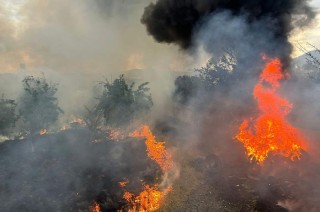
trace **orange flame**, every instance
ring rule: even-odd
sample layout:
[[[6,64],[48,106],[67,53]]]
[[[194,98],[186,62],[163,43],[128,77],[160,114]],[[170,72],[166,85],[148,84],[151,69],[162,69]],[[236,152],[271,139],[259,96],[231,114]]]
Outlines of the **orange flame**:
[[[44,135],[48,133],[48,130],[47,129],[43,129],[39,131],[39,135]]]
[[[133,207],[127,211],[132,212],[138,211],[140,212],[153,211],[158,210],[164,198],[172,189],[171,187],[170,187],[163,191],[159,191],[158,186],[157,184],[152,187],[148,185],[144,185],[144,191],[143,191],[137,196],[127,191],[124,193],[123,198]]]
[[[277,90],[280,86],[280,80],[285,78],[285,75],[283,74],[282,65],[279,59],[270,59],[265,56],[263,58],[267,63],[261,75],[258,84],[255,86],[253,94],[257,102],[260,114],[255,120],[244,120],[239,129],[239,133],[234,137],[244,144],[247,154],[251,160],[255,159],[258,163],[262,163],[268,156],[272,152],[289,158],[293,160],[296,158],[300,159],[302,146],[306,143],[299,131],[286,121],[286,116],[290,113],[293,106],[289,101],[281,97],[277,92]]]
[[[84,120],[80,118],[76,118],[72,119],[69,123],[65,125],[61,128],[60,127],[60,131],[63,131],[71,129],[75,126],[73,125],[80,126],[85,126],[86,124]]]
[[[90,208],[90,212],[101,212],[101,210],[100,205],[96,202],[94,202],[92,206]]]
[[[133,212],[139,211],[140,212],[155,211],[159,209],[165,197],[168,193],[172,191],[172,187],[170,186],[166,187],[165,189],[159,190],[158,184],[151,186],[144,183],[144,187],[143,191],[136,196],[128,191],[125,191],[123,198],[129,203],[131,207],[128,211]],[[171,158],[171,154],[165,149],[165,142],[158,142],[148,126],[144,125],[140,131],[135,131],[128,136],[130,136],[138,138],[142,137],[146,139],[145,143],[147,147],[147,155],[161,167],[162,171],[170,171],[173,167],[173,162]],[[125,188],[129,180],[119,183],[120,187]]]
[[[131,134],[132,137],[136,137],[137,138],[142,137],[146,139],[147,153],[147,155],[159,165],[163,171],[167,171],[171,169],[173,167],[173,163],[171,159],[171,155],[165,148],[165,142],[158,142],[148,126],[144,125],[141,130],[140,132],[136,131]]]

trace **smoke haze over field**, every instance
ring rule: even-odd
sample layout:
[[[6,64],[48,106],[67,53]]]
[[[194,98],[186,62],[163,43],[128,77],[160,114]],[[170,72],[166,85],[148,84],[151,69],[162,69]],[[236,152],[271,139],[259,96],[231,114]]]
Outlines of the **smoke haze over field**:
[[[15,99],[21,90],[21,81],[25,75],[44,75],[49,82],[58,83],[57,98],[66,115],[75,115],[94,102],[102,89],[97,84],[107,78],[111,82],[123,72],[129,81],[135,81],[137,85],[149,80],[154,108],[147,120],[159,138],[166,141],[183,179],[184,171],[189,168],[204,175],[204,183],[221,190],[227,198],[234,196],[248,200],[244,192],[275,206],[281,201],[301,201],[296,208],[307,206],[320,208],[317,194],[307,193],[312,186],[310,182],[316,181],[320,174],[318,158],[309,152],[297,163],[275,156],[263,167],[249,161],[243,147],[234,137],[242,120],[250,118],[259,113],[252,91],[264,66],[261,56],[263,52],[269,57],[280,57],[286,69],[290,67],[292,48],[289,38],[311,25],[316,13],[309,5],[309,1],[291,0],[278,1],[274,0],[83,0],[16,0],[10,1],[0,0],[0,95],[3,91],[7,98]],[[20,144],[19,140],[4,145],[5,164],[11,164],[6,174],[0,176],[4,179],[9,178],[9,190],[14,201],[8,201],[7,208],[14,207],[20,182],[26,179],[34,187],[45,193],[51,186],[48,181],[46,168],[58,166],[56,175],[72,187],[73,178],[79,180],[72,195],[78,196],[76,191],[83,186],[82,198],[93,200],[99,196],[100,190],[108,187],[93,183],[94,192],[90,191],[90,183],[116,176],[117,182],[108,179],[117,189],[107,192],[111,197],[115,192],[121,200],[121,191],[116,185],[126,174],[135,176],[138,183],[140,175],[151,181],[158,180],[152,169],[141,155],[146,156],[143,142],[129,140],[125,143],[108,141],[94,143],[88,126],[81,127],[44,136],[36,135],[37,144],[33,146],[33,137],[26,138],[23,146],[14,150],[8,149]],[[317,100],[319,86],[315,83],[311,85],[309,79],[299,78],[292,72],[292,80],[286,80],[278,91],[295,105],[290,119],[294,125],[308,128],[310,136],[317,141],[318,133],[309,127],[317,125],[320,112]],[[183,94],[191,96],[183,103],[175,101],[173,93],[180,86]],[[39,164],[43,173],[39,174],[40,186],[30,180]],[[286,182],[287,178],[304,182],[293,189]],[[19,175],[15,178],[10,178],[10,174],[16,172],[21,165],[27,176]],[[24,157],[11,163],[11,159],[21,154],[26,158],[33,154],[26,167]],[[64,160],[70,161],[71,175],[58,176],[69,171],[65,169]],[[201,203],[200,195],[192,190],[189,198]],[[193,69],[207,65],[207,72],[203,75]],[[280,192],[286,192],[281,198],[273,194],[273,186]],[[43,160],[53,148],[53,156],[44,165]],[[18,198],[24,198],[32,187],[27,187]],[[136,174],[132,164],[138,165],[141,173]],[[114,119],[120,119],[125,114],[121,110]],[[186,74],[178,84],[176,76]],[[63,193],[68,193],[65,186],[61,182]],[[58,196],[61,189],[57,188],[53,196]],[[109,167],[105,165],[110,159],[113,163]],[[66,208],[74,203],[65,201]],[[318,189],[320,185],[315,184],[313,192]],[[92,168],[97,174],[91,177]],[[143,161],[131,158],[131,154]],[[320,145],[314,142],[315,150]],[[122,173],[117,173],[119,166]],[[46,208],[43,203],[39,208]],[[312,171],[315,175],[307,175]],[[113,100],[106,99],[113,104]]]
[[[127,69],[145,68],[149,71],[156,70],[186,70],[192,66],[197,66],[192,59],[182,53],[174,46],[156,44],[151,37],[147,35],[145,27],[140,22],[145,7],[150,4],[150,0],[131,0],[117,1],[113,0],[79,1],[63,1],[15,0],[9,2],[3,0],[0,7],[0,24],[2,31],[0,39],[0,73],[15,72],[19,69],[20,64],[26,64],[27,70],[41,72],[43,68],[59,72],[95,73],[99,75],[115,75]],[[308,9],[304,10],[303,2],[296,5],[290,5],[281,12],[291,11],[295,8],[300,8],[293,11],[294,14],[305,13],[306,17],[311,18],[313,13]],[[190,43],[193,30],[189,29],[188,35],[182,35],[181,41],[176,43]],[[218,1],[198,1],[203,3],[199,9],[205,14],[211,14],[202,8]],[[289,29],[285,29],[280,37],[286,37]],[[147,12],[142,20],[148,21]],[[303,19],[305,24],[310,19]],[[149,27],[152,23],[146,22]],[[267,10],[273,9],[276,5]],[[245,15],[245,12],[238,15]],[[284,18],[280,15],[281,20]]]
[[[41,75],[42,73],[51,81],[59,83],[61,88],[58,93],[61,105],[66,111],[72,110],[76,107],[78,102],[91,95],[90,87],[94,86],[97,82],[106,78],[113,79],[117,77],[122,73],[131,74],[130,69],[144,69],[144,71],[138,71],[138,78],[142,81],[152,81],[151,85],[153,94],[159,97],[159,102],[168,97],[173,85],[172,74],[168,71],[187,71],[192,69],[192,58],[186,56],[173,46],[165,46],[155,43],[151,37],[147,35],[145,28],[140,22],[144,7],[149,4],[150,0],[126,0],[122,1],[108,0],[98,0],[94,1],[88,0],[79,1],[75,0],[66,1],[62,0],[53,1],[31,0],[17,0],[13,1],[1,1],[0,8],[0,24],[2,31],[0,38],[0,73],[17,73],[21,75],[9,84],[18,84],[23,76],[31,74]],[[156,92],[166,86],[166,91]],[[20,74],[20,67],[25,67]],[[7,87],[3,83],[0,87]],[[162,84],[157,80],[161,78]]]
[[[171,64],[178,56],[174,48],[168,48],[155,44],[146,34],[144,28],[139,21],[144,7],[148,1],[73,1],[46,1],[31,0],[27,1],[21,1],[20,7],[15,7],[13,3],[2,4],[1,10],[7,11],[9,17],[1,17],[1,26],[3,30],[1,42],[1,52],[2,58],[1,65],[1,72],[8,72],[17,71],[21,63],[25,63],[28,69],[47,68],[60,72],[73,72],[71,71],[105,74],[106,72],[116,74],[127,69],[140,68],[154,68],[154,58],[171,58]],[[134,57],[134,55],[142,55],[141,62],[137,61],[140,65],[128,67],[128,59]],[[158,66],[164,65],[159,62]],[[162,68],[169,68],[167,65]],[[152,51],[153,58],[150,56]]]

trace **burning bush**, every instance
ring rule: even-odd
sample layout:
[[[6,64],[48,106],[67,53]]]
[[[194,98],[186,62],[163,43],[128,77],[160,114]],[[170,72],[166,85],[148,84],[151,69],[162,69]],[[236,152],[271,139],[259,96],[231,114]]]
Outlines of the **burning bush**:
[[[302,147],[306,142],[299,131],[288,123],[285,118],[291,111],[293,105],[287,100],[276,93],[280,85],[280,80],[284,79],[285,75],[283,74],[282,65],[279,59],[273,59],[264,58],[267,63],[260,77],[260,81],[255,87],[254,92],[254,96],[258,103],[258,106],[261,111],[259,117],[254,122],[254,127],[250,127],[252,121],[246,120],[241,124],[239,132],[236,137],[239,141],[243,143],[246,149],[248,156],[252,159],[254,159],[261,164],[268,156],[271,151],[293,159],[300,158]]]

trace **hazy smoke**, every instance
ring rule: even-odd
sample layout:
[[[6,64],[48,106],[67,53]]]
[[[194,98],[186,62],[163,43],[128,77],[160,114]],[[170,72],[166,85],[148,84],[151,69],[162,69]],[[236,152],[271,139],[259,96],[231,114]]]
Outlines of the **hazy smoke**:
[[[214,14],[224,11],[229,11],[230,15],[237,17],[242,16],[246,17],[245,21],[251,26],[258,22],[264,21],[264,25],[261,25],[261,30],[272,32],[274,38],[281,41],[286,48],[284,48],[284,53],[291,53],[291,47],[288,41],[288,37],[291,31],[295,27],[299,27],[304,26],[310,22],[315,15],[313,10],[308,5],[308,1],[292,0],[277,1],[267,0],[240,0],[236,1],[214,0],[160,0],[155,3],[151,3],[148,7],[145,8],[144,14],[141,20],[146,26],[149,33],[159,42],[174,43],[185,49],[190,48],[193,44],[193,36],[195,31],[205,22],[206,18]],[[220,22],[222,27],[224,22]]]
[[[19,77],[8,74],[0,77],[0,95],[3,91],[8,98],[15,98],[12,93],[18,93],[21,88],[17,86],[25,75],[43,72],[48,81],[59,82],[58,92],[59,104],[66,113],[78,116],[85,105],[89,105],[99,91],[94,85],[106,77],[111,81],[124,71],[138,84],[142,81],[150,81],[152,96],[156,107],[149,121],[155,125],[155,130],[164,137],[181,169],[181,181],[174,184],[173,195],[180,194],[185,201],[172,201],[177,210],[191,210],[189,206],[206,205],[206,201],[217,205],[223,199],[229,208],[231,203],[261,199],[266,201],[261,210],[277,205],[280,200],[282,205],[291,203],[288,198],[292,196],[293,201],[300,201],[299,206],[320,208],[318,188],[320,162],[309,162],[320,155],[318,142],[312,143],[315,153],[305,153],[303,160],[281,164],[279,159],[268,166],[261,167],[249,162],[242,145],[233,139],[242,120],[251,116],[257,110],[252,94],[252,89],[262,68],[261,53],[265,52],[269,57],[277,56],[288,59],[292,48],[288,40],[293,28],[306,26],[314,16],[314,12],[308,5],[308,1],[290,0],[277,1],[265,0],[94,0],[56,0],[52,1],[28,0],[20,9],[21,19],[15,23],[0,16],[0,27],[4,30],[0,37],[0,72],[16,72],[20,66],[21,72]],[[155,181],[154,168],[146,156],[144,142],[112,142],[90,143],[90,133],[80,128],[69,131],[24,140],[4,143],[0,149],[4,169],[0,173],[0,188],[4,188],[0,198],[4,204],[0,207],[4,211],[29,209],[34,210],[70,210],[70,204],[73,210],[86,209],[92,200],[97,200],[116,211],[121,203],[115,202],[117,198],[122,200],[122,192],[117,183],[125,177],[140,186],[140,180]],[[194,51],[193,57],[200,60],[212,57],[214,62],[227,52],[235,56],[236,64],[231,74],[221,71],[213,75],[219,78],[219,85],[208,91],[192,84],[196,76],[188,81],[181,80],[182,91],[192,97],[185,106],[167,101],[171,96],[174,78],[169,71],[188,71],[197,65],[188,55],[178,51],[178,47]],[[291,119],[296,126],[309,129],[308,135],[314,136],[314,141],[318,140],[319,122],[317,116],[320,112],[318,103],[320,86],[310,85],[308,80],[297,83],[287,83],[282,91],[295,106]],[[204,182],[196,183],[192,177],[194,172],[203,174]],[[202,208],[191,208],[196,211],[221,211],[227,208]],[[177,45],[160,45],[145,33],[145,25],[150,34],[159,42]],[[135,192],[139,192],[141,187],[133,186]],[[179,187],[191,188],[187,193]],[[280,198],[277,192],[286,191]],[[312,211],[299,208],[295,211]],[[208,199],[203,195],[204,186]],[[0,13],[5,7],[0,4]],[[216,201],[213,196],[220,197]],[[86,204],[78,206],[82,201]]]
[[[152,38],[146,34],[144,27],[139,21],[144,8],[149,4],[150,0],[84,0],[80,1],[74,0],[66,1],[62,0],[48,1],[44,2],[40,0],[19,0],[0,4],[0,13],[4,15],[0,17],[0,27],[2,31],[0,38],[0,74],[5,73],[19,74],[19,77],[9,76],[16,79],[10,81],[4,80],[0,84],[0,94],[5,93],[8,98],[15,98],[19,90],[17,86],[25,75],[43,75],[49,80],[59,84],[58,99],[66,114],[78,112],[76,108],[90,97],[92,87],[105,78],[112,80],[122,74],[129,78],[133,78],[142,82],[149,81],[155,101],[162,102],[163,98],[169,96],[172,89],[173,80],[170,71],[185,70],[186,57],[177,50],[179,48],[160,45],[154,42]],[[163,86],[163,82],[166,82],[166,92],[160,91]]]

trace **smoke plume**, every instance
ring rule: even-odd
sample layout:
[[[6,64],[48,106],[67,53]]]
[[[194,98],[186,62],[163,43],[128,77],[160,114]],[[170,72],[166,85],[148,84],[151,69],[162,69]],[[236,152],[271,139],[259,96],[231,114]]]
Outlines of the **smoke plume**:
[[[160,0],[155,3],[151,3],[145,10],[141,20],[146,26],[148,32],[159,42],[178,44],[183,49],[187,49],[193,46],[194,42],[193,38],[195,32],[205,23],[207,18],[217,13],[227,11],[234,17],[242,16],[246,17],[245,21],[250,25],[263,21],[264,25],[259,25],[262,31],[271,31],[275,40],[279,40],[287,48],[283,48],[283,53],[287,55],[291,53],[292,48],[288,41],[288,38],[293,28],[305,26],[314,18],[315,14],[313,10],[308,5],[308,1],[292,0],[277,1],[265,0],[240,0],[236,1],[214,0]],[[224,26],[223,21],[219,25]]]

